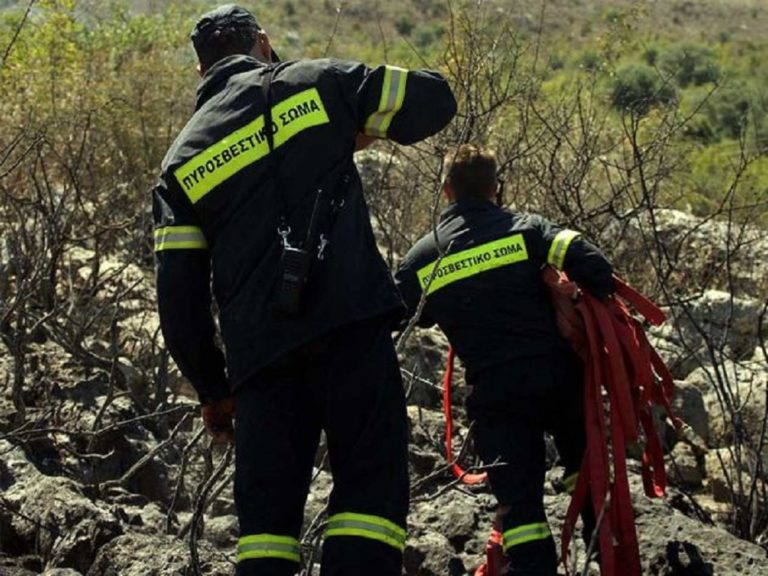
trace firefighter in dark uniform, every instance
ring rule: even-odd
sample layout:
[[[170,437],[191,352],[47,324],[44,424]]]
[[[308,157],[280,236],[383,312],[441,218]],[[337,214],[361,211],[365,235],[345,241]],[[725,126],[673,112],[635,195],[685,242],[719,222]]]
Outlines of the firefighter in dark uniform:
[[[507,465],[488,470],[491,488],[499,503],[497,524],[503,535],[503,547],[514,576],[555,576],[557,556],[543,505],[545,466],[545,431],[552,432],[565,470],[564,485],[574,489],[585,446],[582,400],[582,366],[557,331],[553,309],[540,272],[547,263],[564,271],[593,295],[604,297],[613,291],[612,268],[600,251],[575,231],[563,229],[539,216],[506,211],[493,202],[497,189],[497,166],[494,154],[472,145],[464,145],[446,156],[445,194],[450,203],[442,214],[436,231],[421,238],[404,259],[395,278],[411,313],[416,310],[424,291],[428,292],[419,325],[439,324],[466,367],[466,382],[473,387],[466,401],[469,420],[473,422],[474,447],[484,463],[500,462]]]
[[[322,559],[323,576],[401,575],[408,503],[407,435],[404,397],[390,327],[402,313],[402,303],[387,268],[376,247],[358,173],[352,161],[354,148],[379,137],[407,145],[440,131],[455,114],[456,102],[445,80],[438,73],[331,60],[278,62],[267,36],[247,10],[229,4],[203,15],[191,34],[202,74],[194,114],[164,158],[161,177],[153,192],[159,311],[165,341],[178,366],[198,392],[205,424],[216,440],[226,441],[234,434],[236,449],[235,495],[240,525],[237,575],[294,575],[299,569],[303,512],[321,430],[325,430],[334,482]],[[211,308],[211,286],[217,305],[225,356],[217,346]],[[284,302],[291,301],[300,287],[300,308]]]

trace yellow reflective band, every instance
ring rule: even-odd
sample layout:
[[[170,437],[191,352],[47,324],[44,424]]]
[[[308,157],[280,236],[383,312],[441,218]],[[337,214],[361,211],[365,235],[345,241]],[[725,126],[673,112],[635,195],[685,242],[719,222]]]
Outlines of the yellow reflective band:
[[[427,289],[427,293],[430,294],[454,282],[491,270],[507,265],[528,260],[527,248],[522,234],[517,234],[512,236],[504,238],[447,256],[442,259],[430,283],[436,263],[434,262],[418,270],[417,275],[422,289]]]
[[[206,249],[208,246],[204,234],[200,228],[192,226],[169,226],[154,230],[154,248],[155,252],[166,250],[179,249]]]
[[[245,560],[254,559],[274,558],[287,560],[300,563],[300,545],[297,539],[290,537],[265,534],[241,537],[238,542],[237,562]]]
[[[402,68],[391,66],[386,66],[384,76],[379,109],[367,119],[364,131],[366,135],[382,138],[386,138],[391,123],[394,117],[402,107],[405,97],[408,71]]]
[[[406,533],[403,528],[382,517],[353,513],[342,513],[329,517],[325,537],[346,536],[360,537],[375,540],[390,545],[402,552],[405,547]]]
[[[264,116],[262,115],[205,150],[173,172],[174,176],[193,204],[199,201],[214,188],[245,168],[266,156],[269,152]],[[329,123],[329,118],[317,88],[311,88],[288,98],[272,108],[273,121],[272,130],[275,148],[279,147],[304,130]]]
[[[579,476],[579,471],[568,476],[563,479],[563,485],[567,493],[571,494],[575,489],[578,482]]]
[[[571,230],[563,230],[557,234],[553,240],[548,255],[547,262],[559,269],[563,268],[565,257],[570,244],[576,237],[580,236],[579,232]]]
[[[549,527],[547,523],[533,523],[535,524],[524,525],[504,532],[503,537],[503,546],[505,553],[510,548],[530,542],[549,538],[551,534]]]

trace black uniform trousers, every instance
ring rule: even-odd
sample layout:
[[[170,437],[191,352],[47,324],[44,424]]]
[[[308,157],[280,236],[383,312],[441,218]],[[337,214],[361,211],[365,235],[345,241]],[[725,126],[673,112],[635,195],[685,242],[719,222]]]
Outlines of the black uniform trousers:
[[[346,326],[290,353],[242,385],[237,391],[235,497],[240,525],[237,572],[238,576],[292,576],[299,571],[299,541],[303,515],[321,430],[325,430],[334,485],[330,500],[320,576],[400,576],[408,507],[407,420],[404,393],[387,317],[380,317]]]
[[[497,462],[506,464],[488,471],[491,489],[501,506],[509,507],[501,522],[505,553],[515,576],[555,576],[557,572],[557,554],[546,516],[543,501],[546,466],[545,431],[553,435],[562,464],[565,468],[564,482],[567,488],[574,488],[586,446],[583,410],[583,368],[577,357],[566,347],[561,353],[516,359],[484,370],[470,379],[473,389],[467,399],[468,416],[474,423],[473,433],[476,451],[485,464]],[[593,514],[584,514],[585,529],[591,529]]]

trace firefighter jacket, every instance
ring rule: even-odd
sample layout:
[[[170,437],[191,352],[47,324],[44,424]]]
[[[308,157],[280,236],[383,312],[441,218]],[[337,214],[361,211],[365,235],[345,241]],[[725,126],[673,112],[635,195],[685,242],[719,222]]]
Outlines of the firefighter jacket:
[[[403,260],[396,275],[396,281],[411,315],[415,312],[425,290],[428,294],[418,323],[423,326],[439,325],[464,363],[468,378],[482,370],[511,359],[557,352],[566,345],[558,333],[548,293],[541,278],[541,270],[547,263],[561,269],[593,295],[604,297],[613,292],[612,267],[599,250],[575,231],[563,229],[540,216],[509,212],[488,201],[464,198],[449,205],[442,214],[435,234],[431,232],[418,241]]]
[[[456,102],[445,80],[438,73],[383,66],[372,69],[360,63],[331,60],[309,60],[266,65],[248,56],[233,56],[223,59],[206,72],[197,91],[196,111],[165,156],[159,181],[153,190],[154,244],[157,260],[157,285],[161,326],[169,351],[204,403],[227,395],[249,376],[289,351],[341,325],[398,310],[403,306],[374,240],[360,180],[351,161],[356,137],[360,133],[409,145],[441,130],[455,114]],[[290,241],[300,241],[307,229],[318,186],[335,187],[328,175],[345,162],[351,167],[341,209],[335,217],[323,259],[314,264],[307,286],[304,313],[291,318],[275,309],[275,290],[282,242],[277,231],[282,216],[292,231]],[[262,84],[268,69],[274,70],[270,100],[274,151],[270,152],[265,123]],[[211,287],[215,297],[226,358],[215,344],[215,327],[211,309]]]

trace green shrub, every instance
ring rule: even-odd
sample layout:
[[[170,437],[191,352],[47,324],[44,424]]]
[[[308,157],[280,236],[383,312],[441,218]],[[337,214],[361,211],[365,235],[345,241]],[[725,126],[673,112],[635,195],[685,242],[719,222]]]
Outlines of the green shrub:
[[[659,48],[655,46],[649,46],[644,52],[643,57],[646,63],[651,66],[656,66],[658,62],[659,56]]]
[[[587,50],[579,56],[578,64],[579,68],[590,72],[594,72],[600,69],[603,63],[602,57],[600,53],[594,50]]]
[[[642,115],[646,115],[652,107],[659,105],[665,105],[675,102],[677,97],[676,90],[669,83],[664,81],[654,69],[644,64],[630,64],[619,70],[615,77],[612,94],[612,105],[618,109]]]
[[[560,54],[556,53],[551,53],[548,58],[548,65],[551,70],[555,71],[563,69],[565,65],[564,58]]]
[[[407,16],[401,16],[396,20],[395,24],[395,28],[398,33],[404,36],[410,36],[415,26],[412,19]]]
[[[720,137],[735,139],[739,137],[747,126],[751,108],[750,94],[749,87],[742,83],[736,83],[719,89],[713,96],[707,107],[707,114]]]
[[[715,60],[714,52],[707,47],[696,45],[684,45],[663,54],[660,59],[661,69],[675,78],[681,87],[686,87],[691,85],[698,86],[708,83],[717,82],[720,78],[720,72]]]

